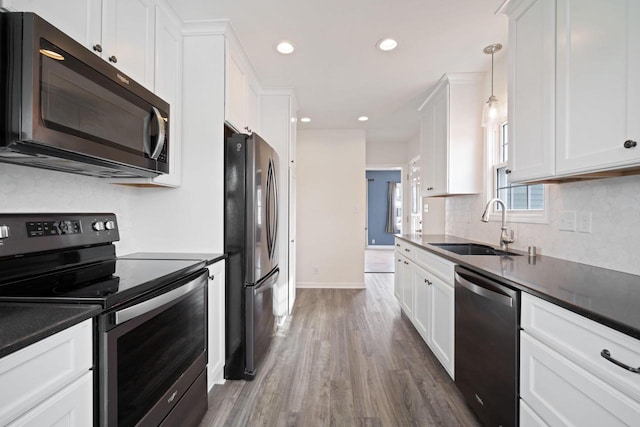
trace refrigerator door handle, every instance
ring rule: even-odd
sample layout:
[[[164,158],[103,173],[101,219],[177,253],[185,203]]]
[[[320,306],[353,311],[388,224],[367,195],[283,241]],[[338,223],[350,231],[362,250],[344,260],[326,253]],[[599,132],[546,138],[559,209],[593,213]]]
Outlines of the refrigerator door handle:
[[[274,272],[264,281],[253,289],[255,290],[253,291],[254,295],[257,295],[267,290],[276,284],[280,272],[279,269]]]

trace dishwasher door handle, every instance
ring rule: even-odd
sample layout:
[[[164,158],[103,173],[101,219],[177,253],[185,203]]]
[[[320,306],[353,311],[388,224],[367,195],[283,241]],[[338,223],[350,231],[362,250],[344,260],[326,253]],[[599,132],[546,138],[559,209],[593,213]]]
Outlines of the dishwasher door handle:
[[[478,295],[498,303],[509,307],[513,307],[513,298],[509,296],[486,288],[478,285],[464,278],[459,274],[455,272],[455,280],[457,284],[459,284],[471,292]]]

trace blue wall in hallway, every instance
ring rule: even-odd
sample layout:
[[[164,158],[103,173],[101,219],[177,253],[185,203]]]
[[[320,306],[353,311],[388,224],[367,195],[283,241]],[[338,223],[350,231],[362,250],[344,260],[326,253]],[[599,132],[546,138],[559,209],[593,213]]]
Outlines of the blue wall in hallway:
[[[368,182],[368,245],[394,245],[393,233],[389,233],[385,232],[387,216],[387,181],[400,182],[401,178],[401,171],[366,171],[366,175]]]

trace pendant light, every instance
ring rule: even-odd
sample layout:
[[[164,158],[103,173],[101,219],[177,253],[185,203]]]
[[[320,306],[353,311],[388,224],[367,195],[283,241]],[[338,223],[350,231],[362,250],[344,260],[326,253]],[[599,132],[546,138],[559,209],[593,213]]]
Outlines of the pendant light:
[[[483,53],[491,55],[491,94],[488,100],[483,106],[482,119],[482,126],[486,127],[494,123],[504,116],[504,104],[494,96],[494,54],[502,49],[502,44],[491,44],[483,49]]]

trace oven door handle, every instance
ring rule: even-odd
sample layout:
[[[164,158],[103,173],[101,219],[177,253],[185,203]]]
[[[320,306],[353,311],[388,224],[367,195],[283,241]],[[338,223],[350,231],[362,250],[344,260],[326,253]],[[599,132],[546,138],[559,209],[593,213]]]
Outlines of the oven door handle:
[[[115,312],[115,325],[121,324],[127,321],[140,316],[181,297],[182,296],[187,294],[202,285],[202,279],[197,279],[180,287],[138,304]]]

